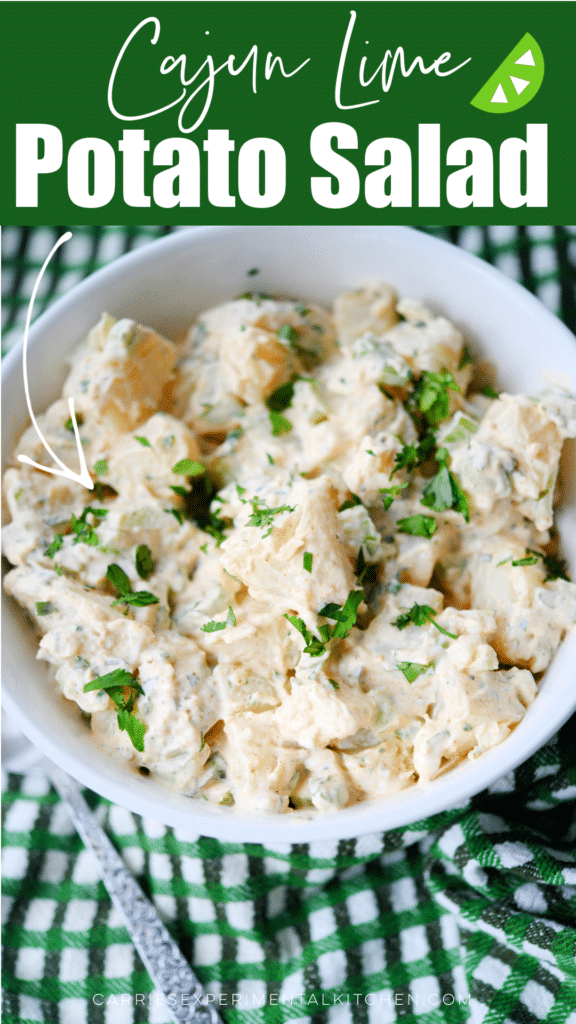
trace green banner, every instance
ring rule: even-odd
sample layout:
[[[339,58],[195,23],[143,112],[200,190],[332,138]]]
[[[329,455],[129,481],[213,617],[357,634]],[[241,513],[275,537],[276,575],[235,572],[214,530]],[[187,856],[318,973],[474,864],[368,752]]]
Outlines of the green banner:
[[[1,197],[1,221],[11,224],[82,223],[91,224],[274,223],[541,224],[573,222],[575,210],[573,179],[576,150],[572,7],[562,2],[261,2],[169,2],[3,3],[1,14],[4,38],[2,140],[4,163]]]

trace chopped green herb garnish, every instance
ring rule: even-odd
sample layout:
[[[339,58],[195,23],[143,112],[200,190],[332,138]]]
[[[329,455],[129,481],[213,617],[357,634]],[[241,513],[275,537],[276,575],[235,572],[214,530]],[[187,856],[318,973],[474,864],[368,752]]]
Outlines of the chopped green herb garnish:
[[[310,573],[312,572],[313,554],[309,552],[304,552],[303,559],[303,566],[304,570]]]
[[[338,511],[341,512],[351,508],[356,507],[362,504],[361,500],[356,494],[352,494],[350,499],[345,500],[339,508]]]
[[[339,684],[334,680],[330,678],[329,682],[337,692],[340,688]]]
[[[36,611],[36,615],[41,616],[48,615],[57,611],[56,607],[52,602],[48,601],[42,602],[36,602],[35,607]]]
[[[425,462],[430,455],[435,444],[435,440],[432,434],[428,434],[417,444],[415,443],[407,444],[400,438],[398,438],[403,446],[400,452],[395,454],[394,466],[389,478],[391,480],[395,473],[403,469],[412,470],[417,466]]]
[[[137,693],[143,694],[142,687],[126,669],[118,668],[85,684],[83,692],[90,692],[98,690],[103,690],[108,691],[117,687],[125,688],[126,687],[134,688]]]
[[[292,423],[278,412],[270,409],[269,415],[273,436],[279,436],[285,433],[290,432],[293,428]]]
[[[140,436],[135,435],[135,439],[144,447],[151,448],[151,445],[149,441],[146,437]]]
[[[120,594],[119,600],[113,602],[111,607],[124,603],[130,605],[140,607],[159,603],[159,598],[147,591],[133,591],[131,585],[129,578],[125,572],[116,564],[112,564],[107,567],[106,577]]]
[[[144,739],[147,728],[145,724],[132,713],[125,710],[119,712],[117,716],[118,725],[121,731],[126,730],[135,749],[141,752],[144,752]]]
[[[228,806],[234,805],[235,801],[231,791],[228,791],[225,795],[220,802],[221,805]]]
[[[168,508],[163,510],[172,514],[176,518],[180,525],[182,525],[184,521],[183,513],[178,509],[174,508]]]
[[[74,433],[74,427],[71,415],[65,424],[65,429],[69,430],[70,432]],[[84,418],[81,413],[76,413],[76,420],[78,427],[82,426],[84,422]]]
[[[431,538],[437,529],[437,524],[434,518],[420,514],[398,520],[397,526],[399,531],[410,535]]]
[[[190,477],[196,477],[206,473],[206,467],[201,463],[197,461],[186,458],[179,461],[176,465],[172,467],[172,472]]]
[[[99,476],[108,474],[108,465],[106,459],[100,459],[95,462],[94,466],[94,470],[95,474]]]
[[[560,559],[553,555],[549,554],[549,555],[542,556],[544,564],[548,574],[546,577],[545,582],[560,578],[565,580],[569,579],[567,572],[567,564],[564,559]]]
[[[268,453],[266,453],[267,455],[267,459],[270,465],[275,465],[273,457]]]
[[[201,627],[202,631],[209,633],[220,631],[228,627],[228,626],[233,627],[236,625],[236,617],[231,605],[229,606],[226,620],[222,621],[215,621],[213,620],[205,624]]]
[[[266,400],[266,404],[269,410],[279,413],[291,405],[294,393],[294,389],[295,383],[300,379],[297,375],[282,384],[271,393]]]
[[[316,354],[315,352],[305,348],[299,344],[300,331],[288,324],[283,324],[276,333],[278,338],[288,342],[291,349],[296,355],[304,359],[316,359]],[[314,330],[322,328],[313,327]]]
[[[444,420],[449,414],[449,391],[460,392],[460,388],[456,383],[451,373],[445,370],[440,373],[424,371],[413,392],[412,401],[423,415],[429,424],[434,427]]]
[[[169,485],[173,492],[180,496],[185,498],[189,496],[190,492],[184,487],[180,485]]]
[[[250,502],[253,511],[247,522],[247,526],[264,528],[269,527],[268,531],[263,536],[268,537],[272,531],[273,525],[272,521],[274,516],[285,512],[291,513],[295,511],[295,507],[291,507],[287,505],[280,506],[276,508],[270,508],[256,496]]]
[[[278,338],[289,342],[292,347],[299,339],[299,332],[295,328],[288,324],[283,324],[276,333]]]
[[[495,399],[499,399],[499,393],[494,389],[492,385],[488,384],[481,389],[481,394],[488,398]]]
[[[199,750],[200,752],[204,749],[205,745],[205,738],[204,733],[200,733],[201,740],[201,744]]]
[[[532,549],[526,548],[526,558],[512,561],[512,565],[530,565],[535,564],[540,557],[547,571],[547,575],[544,582],[560,578],[568,581],[567,568],[565,560],[558,559],[556,556],[550,554],[546,555]],[[497,564],[501,565],[511,560],[512,556],[508,556],[510,557]]]
[[[131,585],[128,575],[116,564],[112,564],[108,566],[106,576],[116,589],[122,593],[131,590]]]
[[[444,438],[444,443],[454,443],[466,440],[469,440],[469,435],[478,432],[478,425],[472,421],[464,417],[461,417],[453,431]]]
[[[202,551],[205,555],[207,552],[207,543],[204,544],[200,546],[200,551]]]
[[[446,462],[448,455],[446,448],[440,448],[436,455],[436,460],[442,465],[437,474],[428,482],[424,488],[421,504],[440,512],[452,509],[462,514],[466,522],[469,522],[469,509],[466,496],[462,490],[456,477],[447,467]]]
[[[63,576],[63,572],[61,568],[58,564],[59,563],[54,563],[54,568],[58,576],[61,577]]]
[[[142,579],[146,579],[151,575],[154,570],[154,564],[150,548],[146,544],[141,544],[136,548],[135,557],[135,563],[138,574]]]
[[[98,546],[99,541],[97,535],[92,526],[81,519],[78,519],[72,514],[72,529],[76,536],[73,542],[74,544],[82,542],[92,546]]]
[[[410,684],[416,680],[419,676],[429,668],[432,663],[425,665],[419,663],[407,662],[399,662],[396,666],[404,675],[407,680]]]
[[[202,625],[201,630],[207,633],[210,633],[222,630],[226,628],[226,622],[224,621],[219,622],[212,620]]]
[[[302,305],[299,304],[294,307],[295,310],[300,316],[305,317],[310,314],[311,310]]]
[[[458,370],[462,370],[465,366],[474,362],[473,358],[467,346],[463,346],[460,358],[458,365]]]
[[[382,500],[385,508],[387,511],[391,506],[393,501],[400,491],[408,487],[408,482],[405,482],[399,485],[393,486],[386,488],[380,488],[378,492],[384,495]]]
[[[349,631],[356,623],[358,607],[364,598],[364,593],[361,589],[357,591],[351,591],[343,607],[333,603],[328,604],[322,608],[318,614],[336,621],[336,625],[323,624],[318,627],[320,638],[316,637],[305,625],[302,619],[296,616],[284,616],[302,635],[306,643],[304,652],[316,657],[325,653],[328,642],[333,639],[342,639],[348,636]]]
[[[57,552],[61,550],[64,540],[63,534],[57,534],[48,548],[44,552],[45,556],[49,557],[53,557]]]
[[[370,449],[369,449],[365,452],[371,456],[376,457],[376,453],[374,453],[374,451]]]
[[[305,641],[304,653],[306,653],[313,657],[317,657],[325,653],[326,649],[326,643],[330,636],[325,640],[320,639],[313,634],[305,625],[302,619],[296,616],[291,616],[286,613],[284,617],[301,633]]]
[[[345,621],[345,617],[341,606],[335,603],[331,602],[324,605],[318,614],[322,615],[325,617],[333,619],[336,621]]]
[[[120,600],[113,602],[112,607],[118,604],[126,603],[132,606],[141,607],[159,603],[159,599],[154,595],[146,591],[140,591],[134,592],[130,591],[122,594]]]
[[[514,559],[513,555],[511,555],[499,562],[496,567],[499,567],[504,564],[510,562],[512,566],[517,567],[530,566],[538,563],[539,558],[546,559],[539,552],[533,551],[530,549],[526,549],[526,556],[518,559]]]
[[[332,635],[333,638],[345,638],[356,622],[359,605],[364,599],[364,590],[350,591],[343,608],[331,603],[324,606],[318,614],[330,619],[336,620],[336,625],[333,630]]]
[[[454,639],[458,638],[456,634],[452,634],[435,622],[434,619],[437,613],[429,606],[415,604],[406,612],[401,614],[392,624],[402,631],[405,628],[411,623],[419,627],[424,625],[429,622],[442,633]]]
[[[199,524],[203,530],[211,535],[215,540],[218,548],[226,537],[224,531],[228,524],[226,520],[218,515],[216,512],[209,512],[207,518]]]
[[[117,712],[117,720],[119,729],[127,732],[134,747],[141,753],[144,749],[144,737],[146,730],[146,726],[135,714],[135,704],[137,696],[145,694],[142,687],[128,671],[119,668],[109,673],[95,679],[85,685],[83,689],[85,693],[97,690],[106,692],[114,704]]]
[[[420,502],[426,506],[441,512],[452,507],[454,500],[454,495],[452,490],[451,475],[444,463],[439,471],[427,484],[424,489],[424,496]]]
[[[237,300],[242,299],[246,299],[254,302],[258,306],[260,306],[262,300],[271,299],[275,298],[273,296],[267,293],[250,292],[246,292],[236,297]]]
[[[89,512],[96,518],[104,518],[107,514],[107,510],[97,509],[87,505],[80,517],[76,517],[73,513],[71,517],[71,527],[72,531],[75,535],[73,545],[81,542],[93,546],[97,546],[99,542],[98,537],[93,527],[87,522],[86,518]]]

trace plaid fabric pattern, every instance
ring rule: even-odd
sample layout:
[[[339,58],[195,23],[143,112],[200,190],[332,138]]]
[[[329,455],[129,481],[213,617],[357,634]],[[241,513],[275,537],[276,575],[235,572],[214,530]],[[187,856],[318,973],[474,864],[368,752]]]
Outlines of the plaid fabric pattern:
[[[388,1024],[407,1017],[416,1024],[576,1024],[576,721],[576,717],[524,765],[466,804],[401,830],[344,841],[268,847],[258,844],[230,844],[164,827],[87,792],[89,802],[209,992],[226,1024]],[[167,1024],[171,1017],[162,995],[155,991],[58,797],[45,779],[11,774],[3,780],[4,878],[4,1022],[10,1024]],[[536,291],[546,304],[574,325],[576,230],[560,228],[434,229],[436,233],[486,257]],[[74,282],[117,255],[170,229],[75,228],[76,251],[68,246],[47,284],[37,311]],[[36,271],[62,229],[7,229],[3,238],[7,254],[6,344],[12,344],[20,331]]]
[[[567,1024],[576,1020],[576,773],[573,720],[531,760],[464,806],[396,831],[339,842],[266,847],[259,844],[230,844],[164,827],[88,793],[91,804],[214,1000],[224,1020],[233,1024],[389,1024],[404,1017],[418,1018],[418,1024],[501,1024]],[[53,790],[44,779],[11,775],[6,780],[4,798],[4,1024],[147,1021],[162,1024],[170,1020],[161,993],[155,992],[91,862]]]

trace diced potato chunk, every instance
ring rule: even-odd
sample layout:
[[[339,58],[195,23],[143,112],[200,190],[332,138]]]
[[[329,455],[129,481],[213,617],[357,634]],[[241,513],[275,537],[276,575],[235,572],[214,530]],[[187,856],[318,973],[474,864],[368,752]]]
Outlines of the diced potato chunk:
[[[390,286],[381,282],[374,282],[369,285],[339,296],[334,303],[336,327],[344,345],[348,345],[368,332],[381,335],[397,322],[396,305],[397,295]]]
[[[89,415],[97,415],[112,422],[117,430],[131,430],[154,412],[159,405],[164,388],[170,379],[178,355],[175,345],[152,330],[127,319],[115,321],[105,313],[99,324],[90,333],[83,355],[75,360],[63,390],[64,397],[74,397],[76,410]]]
[[[300,481],[289,494],[293,510],[279,513],[261,526],[247,525],[253,507],[247,503],[244,521],[222,545],[222,563],[225,569],[246,584],[251,595],[258,600],[271,600],[286,610],[293,609],[309,618],[311,608],[318,612],[329,601],[343,604],[355,583],[351,556],[339,524],[337,507],[327,478],[319,478],[314,481]],[[312,573],[304,568],[304,555],[307,551],[312,557]]]

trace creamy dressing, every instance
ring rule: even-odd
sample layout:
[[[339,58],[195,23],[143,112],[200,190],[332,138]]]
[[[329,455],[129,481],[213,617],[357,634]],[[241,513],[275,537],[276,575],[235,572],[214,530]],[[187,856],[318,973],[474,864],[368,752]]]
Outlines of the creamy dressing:
[[[387,795],[436,776],[506,739],[538,692],[534,675],[546,669],[576,617],[576,586],[562,578],[554,545],[553,508],[562,443],[576,434],[576,399],[558,389],[540,397],[479,395],[462,337],[454,326],[416,301],[398,298],[389,286],[377,282],[337,298],[334,311],[254,294],[223,304],[199,317],[180,346],[144,326],[104,315],[74,356],[62,396],[38,420],[44,436],[66,465],[77,459],[66,398],[74,396],[85,458],[96,485],[94,491],[14,462],[3,480],[11,519],[3,534],[4,553],[12,565],[4,586],[30,614],[41,636],[38,656],[49,663],[52,683],[87,716],[96,742],[135,769],[143,767],[173,788],[221,805],[283,814],[302,807],[316,813]],[[16,448],[43,465],[47,455],[30,427]]]

